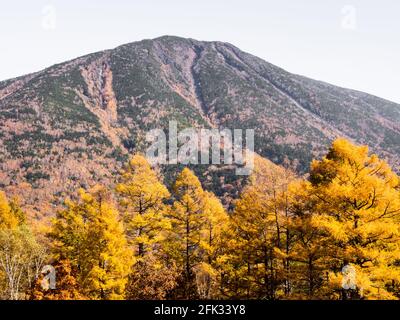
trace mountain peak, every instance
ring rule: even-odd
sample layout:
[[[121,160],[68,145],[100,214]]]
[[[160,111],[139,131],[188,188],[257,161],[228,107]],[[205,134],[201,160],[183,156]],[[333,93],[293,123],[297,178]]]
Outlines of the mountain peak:
[[[312,158],[322,155],[335,137],[344,136],[358,143],[366,144],[398,169],[400,150],[400,105],[364,93],[340,88],[293,74],[240,50],[231,44],[216,41],[210,42],[171,36],[163,36],[155,39],[139,41],[85,56],[53,66],[38,73],[0,82],[0,158],[0,185],[10,193],[17,193],[26,186],[36,196],[25,198],[38,199],[32,206],[42,205],[48,194],[57,194],[97,182],[109,182],[113,174],[133,152],[146,150],[145,133],[152,129],[166,129],[170,120],[177,121],[179,127],[247,129],[255,129],[255,151],[260,155],[278,164],[285,162],[295,163],[300,173],[306,171]],[[197,173],[204,178],[202,182],[222,197],[234,197],[244,182],[227,169],[213,170],[200,166]],[[169,170],[165,167],[167,180]]]

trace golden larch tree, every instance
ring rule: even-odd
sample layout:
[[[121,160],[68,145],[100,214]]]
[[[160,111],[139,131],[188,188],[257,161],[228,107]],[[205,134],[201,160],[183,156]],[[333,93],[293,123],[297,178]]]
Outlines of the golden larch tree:
[[[146,252],[151,251],[153,246],[161,242],[165,235],[164,231],[169,229],[170,225],[165,213],[167,208],[164,202],[170,195],[168,190],[160,181],[159,177],[144,157],[140,155],[135,155],[128,163],[121,175],[121,182],[117,185],[116,190],[120,198],[120,203],[124,212],[124,220],[130,243],[135,247],[136,255],[137,259],[142,258]]]
[[[113,203],[110,195],[102,186],[96,186],[88,192],[79,190],[79,201],[67,201],[67,209],[59,212],[55,220],[52,235],[55,240],[56,252],[60,259],[68,259],[73,267],[77,267],[79,271],[77,276],[84,295],[91,299],[123,299],[128,278],[133,261],[132,253],[128,246],[122,223],[119,219],[119,214]]]
[[[232,215],[230,239],[228,243],[227,258],[223,267],[226,272],[224,281],[225,295],[235,298],[253,298],[276,299],[289,293],[289,254],[292,238],[288,231],[288,218],[287,190],[290,181],[294,179],[294,175],[290,170],[274,165],[269,161],[256,156],[255,168],[249,180],[248,184],[235,204],[235,209]]]
[[[296,214],[301,224],[310,226],[307,235],[314,235],[313,239],[308,239],[307,246],[319,247],[318,254],[323,265],[318,279],[319,283],[314,283],[325,289],[324,297],[332,298],[394,299],[398,297],[400,276],[398,263],[400,256],[400,212],[399,177],[392,171],[387,163],[374,155],[369,155],[367,146],[357,146],[344,139],[338,139],[332,145],[327,155],[320,161],[312,161],[309,183],[307,183],[293,193],[304,193],[302,207]],[[351,290],[343,286],[344,268],[350,266],[355,269],[355,273]],[[300,251],[307,248],[304,242]]]
[[[123,217],[129,242],[134,252],[134,262],[127,289],[127,299],[163,299],[176,285],[177,270],[173,261],[165,253],[165,240],[167,232],[171,229],[170,221],[167,216],[168,206],[164,203],[171,195],[161,181],[161,177],[151,167],[148,161],[141,155],[134,155],[121,173],[120,182],[116,188]]]
[[[194,268],[200,264],[203,260],[203,252],[201,246],[203,239],[206,221],[205,208],[205,193],[199,180],[190,169],[184,168],[182,172],[179,174],[173,187],[174,202],[169,215],[172,227],[168,240],[168,253],[176,261],[181,273],[181,278],[180,293],[177,295],[186,298],[192,298],[197,295],[196,290],[195,277]]]

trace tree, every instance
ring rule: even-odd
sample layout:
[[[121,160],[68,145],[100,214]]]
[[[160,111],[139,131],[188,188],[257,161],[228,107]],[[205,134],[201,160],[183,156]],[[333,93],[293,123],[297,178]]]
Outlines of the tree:
[[[287,229],[291,236],[291,249],[288,256],[290,263],[290,272],[291,292],[289,298],[294,299],[319,299],[326,298],[327,269],[329,269],[329,253],[332,249],[330,240],[320,227],[319,212],[316,210],[315,201],[310,195],[310,191],[311,185],[308,181],[300,180],[291,183],[288,190],[289,198],[288,202],[289,204],[290,219],[288,221]]]
[[[152,170],[149,163],[143,156],[135,155],[129,162],[121,177],[121,183],[117,185],[116,190],[121,199],[120,203],[124,211],[124,219],[130,243],[136,248],[136,256],[139,260],[155,246],[161,242],[165,235],[164,231],[170,228],[169,220],[165,216],[167,206],[163,203],[170,195],[167,189],[161,182],[155,171]]]
[[[19,207],[16,201],[9,203],[4,193],[0,192],[0,273],[3,279],[4,289],[4,299],[17,300],[25,297],[25,294],[34,280],[38,275],[45,259],[46,253],[43,247],[37,240],[31,230],[25,222],[26,220],[24,212]]]
[[[177,285],[177,279],[179,275],[178,268],[172,259],[165,255],[161,255],[159,251],[154,253],[147,253],[145,259],[135,265],[132,269],[127,287],[127,298],[133,300],[161,300],[169,298],[173,291]]]
[[[169,215],[172,227],[167,244],[167,252],[175,261],[181,273],[180,284],[177,295],[181,297],[189,299],[196,296],[196,291],[194,267],[203,261],[201,246],[204,228],[206,222],[205,209],[205,194],[200,182],[193,172],[186,167],[178,176],[173,187],[175,201],[174,202]]]
[[[202,230],[200,245],[202,260],[203,261],[193,268],[196,281],[197,294],[202,299],[206,299],[217,298],[219,295],[219,285],[221,281],[221,275],[219,271],[219,260],[223,253],[223,236],[225,233],[228,226],[229,218],[225,210],[220,201],[213,193],[205,191],[204,194],[203,206],[204,224]]]
[[[305,193],[300,197],[304,203],[294,213],[299,220],[298,224],[309,226],[306,234],[315,236],[303,242],[297,252],[307,251],[310,246],[318,252],[319,262],[323,261],[318,272],[319,283],[314,283],[315,287],[325,289],[324,297],[333,298],[348,298],[349,292],[342,288],[343,275],[342,271],[345,266],[352,265],[356,271],[356,289],[350,296],[369,299],[393,299],[398,297],[400,276],[398,263],[399,255],[400,226],[399,221],[400,212],[399,179],[386,163],[374,155],[369,156],[367,146],[356,146],[344,139],[339,139],[334,142],[327,155],[320,161],[313,161],[310,174],[310,181],[294,192],[294,197],[299,193]]]
[[[292,244],[292,236],[289,232],[288,225],[289,218],[288,211],[287,191],[289,182],[294,179],[293,173],[289,170],[279,167],[264,159],[256,158],[255,169],[239,199],[235,204],[235,209],[232,215],[230,239],[227,245],[228,249],[225,262],[222,267],[225,272],[224,281],[224,295],[235,298],[252,298],[275,299],[290,294],[290,261],[289,256]]]
[[[36,280],[30,295],[30,300],[82,300],[86,298],[80,294],[82,290],[77,280],[77,272],[76,268],[72,267],[70,262],[66,259],[60,260],[55,263],[54,266],[56,278],[56,287],[52,289],[45,286],[46,282],[42,273]]]
[[[15,208],[13,209],[9,202],[8,201],[6,196],[4,192],[0,191],[0,227],[1,229],[8,228],[6,229],[11,229],[15,228],[18,224],[18,217],[13,213],[18,212],[19,212],[19,209]]]
[[[66,210],[59,212],[55,221],[52,235],[55,240],[56,253],[59,258],[66,258],[71,261],[72,267],[76,267],[79,271],[77,278],[82,287],[84,295],[92,299],[122,299],[130,270],[133,262],[131,251],[126,240],[122,223],[118,220],[118,213],[113,204],[110,196],[102,186],[96,186],[88,192],[80,190],[80,199],[76,202],[68,201]]]
[[[164,202],[171,196],[166,187],[162,184],[158,175],[151,167],[147,160],[142,155],[135,155],[128,163],[121,176],[121,182],[116,186],[116,191],[119,196],[129,242],[134,250],[135,262],[132,268],[127,289],[127,299],[164,299],[176,284],[177,273],[175,264],[167,258],[164,252],[165,239],[167,232],[171,227],[170,222],[166,215],[168,207]]]

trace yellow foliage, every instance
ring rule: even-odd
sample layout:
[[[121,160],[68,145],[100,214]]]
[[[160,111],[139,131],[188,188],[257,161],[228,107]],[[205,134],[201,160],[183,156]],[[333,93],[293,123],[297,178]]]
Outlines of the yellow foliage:
[[[117,185],[116,190],[120,198],[120,202],[124,212],[124,220],[130,242],[136,249],[136,254],[140,260],[146,252],[150,251],[153,247],[163,241],[166,230],[170,229],[170,225],[166,215],[167,207],[164,202],[170,195],[167,189],[161,182],[155,171],[151,169],[150,165],[146,159],[140,155],[135,155],[129,162],[121,176],[121,183]]]
[[[390,168],[388,164],[374,155],[369,156],[367,146],[356,146],[344,139],[338,139],[333,144],[328,154],[320,161],[313,161],[310,174],[310,182],[303,183],[304,188],[292,187],[292,199],[301,200],[299,205],[294,205],[294,213],[298,218],[300,223],[304,223],[306,218],[311,221],[308,235],[314,235],[309,242],[317,244],[325,243],[321,258],[325,262],[319,273],[336,272],[350,262],[356,267],[359,280],[357,289],[364,299],[388,298],[393,299],[399,294],[398,287],[395,283],[399,281],[397,267],[400,251],[400,211],[399,178]],[[325,289],[327,295],[333,294],[339,290],[337,286],[331,286],[332,280]],[[310,247],[310,243],[302,244],[302,248]]]
[[[52,235],[55,240],[55,249],[60,260],[66,258],[79,269],[78,280],[86,297],[93,299],[123,299],[128,276],[133,262],[132,254],[127,242],[122,224],[119,220],[118,212],[113,204],[110,196],[102,186],[96,186],[88,192],[79,189],[80,200],[76,202],[67,201],[68,208],[58,213],[57,219],[55,219]]]
[[[14,213],[10,204],[8,201],[4,192],[0,191],[0,228],[15,228],[18,224],[19,223],[18,218]]]

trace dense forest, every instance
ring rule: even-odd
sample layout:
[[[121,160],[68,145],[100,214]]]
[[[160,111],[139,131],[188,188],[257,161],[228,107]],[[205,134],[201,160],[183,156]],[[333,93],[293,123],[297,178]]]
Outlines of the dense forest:
[[[205,190],[194,173],[187,168],[180,172],[171,190],[166,187],[158,170],[151,167],[142,155],[134,155],[116,179],[116,188],[98,185],[86,190],[81,189],[64,201],[64,208],[53,217],[51,223],[30,219],[20,207],[18,199],[7,199],[5,193],[0,192],[0,298],[5,299],[55,300],[88,299],[369,299],[400,299],[400,179],[386,162],[370,154],[367,146],[357,146],[344,139],[337,139],[324,158],[312,162],[309,174],[300,178],[288,169],[276,166],[265,159],[257,158],[255,169],[231,212],[227,211],[215,195]],[[343,288],[343,269],[346,265],[355,269],[355,285],[350,288]],[[55,287],[51,287],[48,274],[49,266],[55,270]]]

